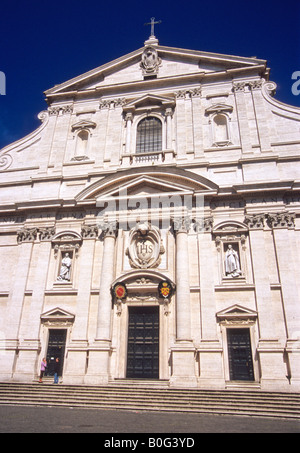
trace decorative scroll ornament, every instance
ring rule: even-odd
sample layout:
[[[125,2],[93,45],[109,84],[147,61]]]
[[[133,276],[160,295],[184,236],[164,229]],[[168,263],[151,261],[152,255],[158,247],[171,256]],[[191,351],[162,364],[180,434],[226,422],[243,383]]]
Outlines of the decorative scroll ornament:
[[[161,256],[159,256],[165,252],[161,239],[159,230],[146,222],[137,225],[135,228],[131,230],[129,239],[130,241],[129,246],[126,251],[126,255],[128,255],[130,265],[134,268],[151,268],[159,266],[161,260]]]
[[[7,170],[5,169],[9,168],[12,163],[13,159],[12,158],[9,154],[4,154],[0,156],[0,171],[3,170]]]

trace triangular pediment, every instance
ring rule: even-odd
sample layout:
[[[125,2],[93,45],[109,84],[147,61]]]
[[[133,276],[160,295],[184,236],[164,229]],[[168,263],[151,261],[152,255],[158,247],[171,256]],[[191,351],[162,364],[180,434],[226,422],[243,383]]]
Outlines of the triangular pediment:
[[[251,57],[251,58],[213,53],[161,46],[157,46],[156,50],[161,63],[157,74],[157,78],[169,78],[188,75],[198,74],[205,75],[230,70],[260,67],[262,70],[266,65],[266,61]],[[129,84],[137,82],[144,81],[144,76],[140,66],[142,55],[147,47],[142,47],[132,52],[67,81],[53,87],[45,92],[45,94],[49,101],[53,97],[66,93],[71,93],[95,90],[103,88],[104,92],[106,87],[113,85],[117,86],[121,83]]]
[[[218,113],[226,112],[230,112],[233,110],[233,106],[225,104],[220,103],[218,104],[214,104],[205,110],[206,115],[207,114]]]
[[[151,94],[148,94],[141,97],[135,99],[127,103],[123,106],[123,110],[126,112],[134,111],[145,107],[150,108],[157,107],[161,108],[162,107],[170,107],[174,105],[175,103],[174,99],[172,99],[168,97],[164,97]]]
[[[61,308],[57,307],[54,308],[46,312],[41,315],[41,320],[42,322],[51,321],[64,321],[73,322],[75,318],[75,315]]]
[[[249,319],[250,318],[256,318],[257,316],[257,312],[248,308],[242,306],[237,304],[234,305],[229,307],[221,311],[220,311],[216,314],[217,318],[221,320],[222,319],[243,318]]]
[[[94,128],[96,127],[96,123],[91,121],[83,120],[82,120],[75,123],[71,126],[72,130],[85,129],[89,129]]]

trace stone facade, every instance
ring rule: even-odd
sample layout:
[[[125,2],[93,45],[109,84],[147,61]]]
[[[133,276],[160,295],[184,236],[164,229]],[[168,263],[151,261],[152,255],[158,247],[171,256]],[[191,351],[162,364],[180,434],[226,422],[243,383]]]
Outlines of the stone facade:
[[[0,300],[0,380],[30,381],[37,378],[42,357],[50,361],[60,352],[63,383],[101,384],[131,377],[167,380],[171,386],[210,388],[253,387],[267,390],[296,391],[300,390],[300,218],[299,156],[300,142],[300,109],[280,103],[273,96],[276,85],[269,81],[269,71],[264,60],[225,55],[160,46],[152,35],[140,49],[46,91],[47,109],[40,113],[41,126],[30,135],[0,150],[1,191],[0,218],[1,283]],[[135,146],[138,140],[144,147],[142,151]]]

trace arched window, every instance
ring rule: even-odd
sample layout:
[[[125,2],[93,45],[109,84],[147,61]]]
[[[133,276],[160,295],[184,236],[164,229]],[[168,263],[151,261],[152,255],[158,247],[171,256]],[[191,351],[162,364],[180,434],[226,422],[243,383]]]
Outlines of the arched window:
[[[155,117],[146,117],[138,123],[137,128],[136,153],[145,153],[158,152],[162,150],[162,124],[160,120]]]

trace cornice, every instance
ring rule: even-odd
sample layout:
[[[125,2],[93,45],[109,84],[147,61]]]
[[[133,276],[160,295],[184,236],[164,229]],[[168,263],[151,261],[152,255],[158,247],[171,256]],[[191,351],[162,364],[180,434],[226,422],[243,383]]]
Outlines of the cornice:
[[[265,193],[266,192],[283,191],[292,190],[295,182],[294,180],[289,180],[285,181],[263,181],[246,183],[232,186],[233,191],[238,194],[254,193],[261,192]]]
[[[158,87],[178,89],[182,89],[182,86],[191,83],[195,84],[206,83],[220,79],[230,81],[238,76],[249,77],[256,75],[262,76],[265,75],[265,65],[256,65],[254,66],[237,68],[205,73],[204,71],[195,73],[183,74],[165,77],[159,77],[155,79],[146,80],[142,80],[131,82],[118,83],[98,86],[90,89],[66,91],[49,93],[47,96],[47,101],[50,105],[52,100],[62,99],[69,100],[75,100],[94,97],[98,98],[104,95],[112,94],[119,95],[117,94],[144,92],[158,89]]]

